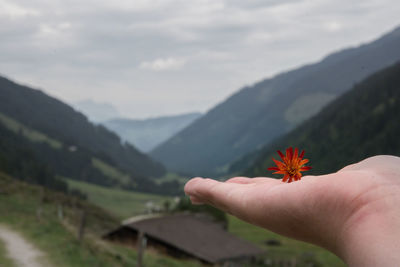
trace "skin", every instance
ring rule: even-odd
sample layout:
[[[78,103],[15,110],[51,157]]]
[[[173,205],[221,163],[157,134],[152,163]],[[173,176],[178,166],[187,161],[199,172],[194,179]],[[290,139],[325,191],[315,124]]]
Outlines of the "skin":
[[[346,167],[335,173],[318,176],[304,176],[300,181],[289,183],[283,183],[279,180],[270,178],[260,177],[255,178],[235,177],[224,182],[220,182],[206,178],[193,178],[185,186],[185,193],[189,195],[193,204],[209,204],[252,224],[271,230],[282,235],[319,245],[331,251],[337,255],[350,266],[398,266],[400,261],[400,158],[392,156],[375,156]]]

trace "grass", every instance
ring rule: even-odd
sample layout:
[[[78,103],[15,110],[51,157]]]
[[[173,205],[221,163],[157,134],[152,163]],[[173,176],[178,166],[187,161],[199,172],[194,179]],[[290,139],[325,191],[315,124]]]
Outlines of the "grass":
[[[106,176],[118,181],[119,182],[123,184],[127,184],[129,183],[131,179],[128,175],[124,173],[112,166],[106,163],[101,160],[96,158],[92,158],[92,165],[96,168],[102,173]]]
[[[162,182],[178,181],[182,187],[183,189],[183,185],[192,177],[184,177],[178,174],[170,172],[167,172],[164,176],[156,179],[154,181],[159,184],[164,183]]]
[[[123,266],[136,266],[137,256],[134,249],[103,241],[100,237],[104,231],[112,229],[112,225],[118,224],[117,220],[92,204],[54,192],[44,190],[37,186],[28,185],[10,178],[0,172],[0,186],[1,190],[0,197],[0,223],[5,225],[18,232],[41,250],[46,253],[47,259],[52,266],[66,267],[71,266],[75,267],[92,266],[116,267]],[[151,250],[146,250],[144,256],[144,266],[197,267],[201,266],[195,261],[181,261],[157,253]],[[87,221],[84,241],[79,242],[77,238],[77,227],[82,208],[87,211]],[[13,266],[4,255],[4,251],[0,242],[0,266]],[[64,207],[64,216],[61,220],[57,215],[58,208],[62,203]],[[42,211],[40,217],[36,216],[39,206]]]
[[[296,99],[286,110],[284,115],[287,122],[293,125],[296,125],[315,114],[326,104],[333,100],[336,96],[333,94],[320,92],[318,93],[314,93],[310,95],[304,95]]]
[[[320,264],[320,266],[339,267],[346,266],[338,257],[326,250],[308,243],[302,242],[288,238],[244,222],[237,218],[232,216],[228,216],[229,220],[229,231],[234,234],[246,240],[250,241],[259,245],[259,246],[268,250],[268,257],[275,259],[284,259],[301,258],[305,256],[312,257],[314,261]],[[266,246],[265,241],[271,239],[278,240],[281,242],[281,246]]]
[[[171,198],[169,197],[135,192],[112,188],[108,188],[96,185],[78,181],[66,179],[69,186],[87,194],[89,201],[107,210],[121,219],[125,219],[134,215],[143,214],[146,210],[146,203],[150,202],[162,206],[165,200],[171,200]]]
[[[177,260],[169,257],[163,256],[153,251],[145,252],[143,259],[143,265],[147,267],[147,266],[152,267],[160,267],[158,266],[167,267],[202,267],[203,265],[196,261],[188,260]],[[112,245],[112,249],[120,255],[125,255],[125,258],[127,258],[126,255],[133,255],[127,262],[127,266],[136,266],[137,260],[137,256],[136,251],[131,248],[125,246],[117,245]]]
[[[111,260],[105,255],[98,255],[99,257],[95,257],[86,244],[82,246],[78,241],[74,235],[70,233],[56,217],[56,207],[48,203],[42,204],[40,198],[40,189],[36,187],[25,186],[22,184],[17,184],[17,188],[12,188],[12,193],[2,194],[0,197],[0,208],[1,214],[6,214],[6,216],[0,216],[0,223],[7,225],[14,230],[20,233],[28,240],[34,244],[48,255],[49,261],[55,266],[99,266],[103,261],[107,263]],[[40,206],[43,211],[40,219],[37,218],[36,213]],[[102,266],[113,266],[110,264],[105,264]]]
[[[0,266],[14,267],[15,265],[13,261],[8,257],[6,248],[4,243],[0,240]]]
[[[38,131],[32,129],[5,115],[1,113],[0,114],[0,123],[1,123],[8,129],[13,132],[18,134],[20,133],[29,140],[33,142],[44,142],[56,149],[60,149],[62,147],[62,143],[56,140],[51,138],[44,134]]]
[[[237,236],[259,245],[259,246],[268,250],[268,256],[273,259],[286,259],[301,258],[305,256],[310,257],[321,266],[338,267],[346,266],[341,260],[331,253],[319,247],[306,243],[287,238],[261,228],[252,225],[242,221],[232,216],[228,216],[229,220],[229,231]],[[121,219],[126,218],[132,215],[140,214],[145,208],[146,201],[152,201],[161,205],[168,197],[139,193],[108,188],[76,181],[72,180],[67,180],[68,184],[73,188],[77,188],[83,192],[87,193],[90,201],[112,212]],[[266,246],[265,241],[270,239],[275,239],[281,241],[281,246]]]

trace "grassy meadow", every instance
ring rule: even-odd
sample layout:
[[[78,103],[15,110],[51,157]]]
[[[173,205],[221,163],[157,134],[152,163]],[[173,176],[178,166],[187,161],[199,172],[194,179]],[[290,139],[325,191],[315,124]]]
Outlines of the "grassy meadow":
[[[319,266],[336,267],[342,267],[346,266],[338,257],[326,250],[308,243],[302,242],[288,238],[264,229],[254,226],[235,217],[228,215],[229,220],[228,231],[241,238],[257,244],[268,251],[268,256],[273,259],[280,259],[285,258],[285,259],[310,257],[320,264]],[[278,246],[267,246],[265,242],[268,240],[277,240],[282,244]]]
[[[171,201],[171,197],[129,191],[120,189],[108,188],[92,184],[68,179],[65,179],[70,187],[79,190],[87,195],[89,201],[103,208],[116,216],[120,219],[124,219],[134,215],[143,214],[146,210],[146,203],[151,202],[162,207],[164,202],[168,200]]]
[[[261,228],[252,225],[242,221],[233,216],[228,216],[229,223],[228,230],[232,233],[241,238],[254,243],[267,250],[270,258],[277,259],[285,259],[311,257],[322,266],[337,267],[346,266],[341,260],[331,253],[319,247],[306,243],[287,238]],[[87,194],[89,201],[111,212],[121,219],[138,214],[145,209],[145,205],[147,201],[152,201],[161,205],[166,200],[171,199],[167,197],[108,188],[76,181],[68,180],[69,185],[73,188],[78,189]],[[281,242],[281,246],[266,246],[265,241],[273,239]]]
[[[62,147],[62,143],[57,140],[53,139],[46,135],[38,131],[32,129],[11,118],[7,116],[2,113],[0,113],[0,123],[1,123],[8,129],[13,132],[18,134],[19,133],[23,135],[24,137],[33,142],[44,142],[51,146],[51,147],[55,149],[59,149]]]
[[[183,189],[184,184],[191,178],[187,177],[184,177],[178,174],[171,172],[167,172],[164,176],[156,179],[155,182],[159,184],[163,183],[164,182],[178,181],[182,188]]]
[[[106,213],[101,209],[84,201],[61,194],[43,190],[41,187],[25,184],[0,173],[0,213],[7,216],[0,216],[0,223],[20,233],[30,242],[46,253],[47,259],[52,266],[67,267],[100,266],[105,267],[136,266],[137,256],[134,249],[103,241],[100,237],[104,233],[119,224],[118,219]],[[151,250],[146,250],[143,261],[145,266],[188,267],[202,266],[197,262],[177,260],[157,253]],[[85,237],[81,243],[77,237],[77,231],[82,209],[87,210]],[[12,261],[7,258],[4,244],[0,242],[0,266],[13,266]],[[63,217],[59,218],[58,211],[61,204],[63,208]]]
[[[92,158],[92,165],[102,173],[106,176],[111,178],[111,179],[119,181],[122,184],[128,184],[130,181],[130,176],[126,174],[112,166],[99,159],[95,158]]]

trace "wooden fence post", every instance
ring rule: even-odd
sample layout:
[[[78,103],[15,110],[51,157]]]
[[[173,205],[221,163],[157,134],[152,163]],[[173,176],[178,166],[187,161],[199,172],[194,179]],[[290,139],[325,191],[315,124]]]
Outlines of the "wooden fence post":
[[[43,214],[43,209],[41,205],[41,203],[37,208],[36,212],[36,216],[39,222],[40,220],[41,222],[42,212]]]
[[[60,204],[58,206],[58,217],[61,222],[63,219],[63,206],[64,205]]]
[[[42,188],[41,186],[40,191],[40,199],[39,206],[37,208],[36,212],[36,216],[39,222],[40,220],[41,222],[43,212],[43,208],[45,200],[45,196],[46,192],[43,186]]]
[[[82,210],[80,220],[78,232],[78,238],[79,242],[82,242],[84,235],[85,226],[86,220],[86,214],[85,210]]]
[[[144,249],[145,251],[147,241],[143,231],[139,231],[138,235],[137,244],[138,248],[137,246],[137,267],[143,267],[143,259]]]

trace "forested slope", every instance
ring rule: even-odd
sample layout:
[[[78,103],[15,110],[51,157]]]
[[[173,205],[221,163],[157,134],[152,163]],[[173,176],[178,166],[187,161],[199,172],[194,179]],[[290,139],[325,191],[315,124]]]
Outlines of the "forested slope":
[[[85,116],[66,104],[54,98],[47,95],[41,91],[17,84],[7,79],[0,77],[0,98],[2,102],[0,106],[0,112],[22,123],[28,127],[39,131],[53,138],[58,140],[67,146],[75,146],[90,150],[98,154],[102,154],[119,167],[138,175],[149,176],[162,176],[165,172],[164,167],[136,149],[132,145],[126,144],[121,144],[120,138],[114,133],[101,126],[95,125],[89,122]]]
[[[400,156],[400,62],[371,76],[355,86],[348,92],[330,104],[317,115],[304,123],[285,136],[273,142],[259,151],[257,156],[253,155],[237,162],[230,171],[235,172],[245,169],[253,157],[258,159],[244,173],[250,176],[265,176],[271,174],[266,168],[273,165],[271,157],[275,155],[277,149],[285,149],[290,146],[295,146],[306,151],[306,158],[310,159],[313,170],[309,173],[320,174],[334,172],[347,165],[378,154],[388,154]]]

